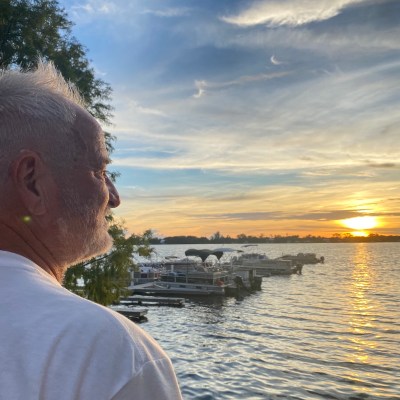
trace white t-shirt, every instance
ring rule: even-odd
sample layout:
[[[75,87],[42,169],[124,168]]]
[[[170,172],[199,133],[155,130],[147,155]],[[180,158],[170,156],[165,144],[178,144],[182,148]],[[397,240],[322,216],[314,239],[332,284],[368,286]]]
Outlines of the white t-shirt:
[[[170,359],[155,341],[139,327],[118,313],[75,295],[64,288],[51,276],[31,261],[19,255],[10,252],[0,251],[0,400],[148,400],[178,400],[182,398]]]

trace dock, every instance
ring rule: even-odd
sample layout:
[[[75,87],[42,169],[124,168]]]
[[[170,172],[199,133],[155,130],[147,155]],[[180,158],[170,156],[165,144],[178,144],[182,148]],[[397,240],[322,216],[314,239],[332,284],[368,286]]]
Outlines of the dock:
[[[119,313],[132,320],[137,321],[141,321],[146,320],[146,316],[148,311],[146,308],[140,307],[133,307],[126,305],[125,305],[119,304],[121,305],[117,305],[109,306],[109,308]]]
[[[168,297],[150,296],[145,296],[135,295],[126,297],[120,299],[120,304],[128,306],[128,305],[149,306],[162,306],[179,307],[183,307],[185,304],[185,298]]]

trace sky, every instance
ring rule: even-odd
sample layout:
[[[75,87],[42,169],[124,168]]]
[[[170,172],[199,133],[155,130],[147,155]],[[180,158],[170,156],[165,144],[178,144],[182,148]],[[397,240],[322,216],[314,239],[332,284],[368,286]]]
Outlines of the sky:
[[[138,234],[150,228],[159,237],[181,235],[210,236],[218,231],[223,235],[316,235],[329,236],[335,233],[355,232],[400,235],[400,2],[396,0],[138,0],[62,0],[61,4],[74,24],[73,34],[87,49],[87,54],[98,77],[110,84],[113,89],[114,124],[104,128],[117,137],[111,170],[122,173],[116,184],[123,202],[115,212],[124,222],[129,232]]]

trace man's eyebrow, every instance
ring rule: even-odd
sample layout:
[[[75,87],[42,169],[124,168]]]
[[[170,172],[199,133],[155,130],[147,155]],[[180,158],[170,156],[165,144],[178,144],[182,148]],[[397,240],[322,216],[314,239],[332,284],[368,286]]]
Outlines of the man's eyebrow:
[[[111,163],[111,161],[110,157],[106,156],[100,156],[98,160],[101,165],[107,165]]]

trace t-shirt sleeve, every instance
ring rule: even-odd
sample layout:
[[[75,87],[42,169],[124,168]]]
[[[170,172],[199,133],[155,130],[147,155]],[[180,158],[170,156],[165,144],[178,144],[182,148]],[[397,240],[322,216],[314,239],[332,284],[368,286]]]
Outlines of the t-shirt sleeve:
[[[141,369],[137,373],[112,399],[113,400],[182,400],[182,396],[179,387],[172,365],[169,359],[159,359],[157,360],[149,361],[143,365]]]

